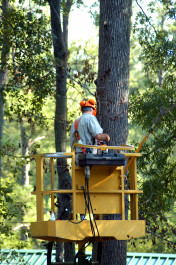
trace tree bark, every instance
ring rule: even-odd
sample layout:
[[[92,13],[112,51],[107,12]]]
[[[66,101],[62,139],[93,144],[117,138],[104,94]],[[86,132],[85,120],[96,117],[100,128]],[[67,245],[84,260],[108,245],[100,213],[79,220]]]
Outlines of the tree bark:
[[[5,85],[7,80],[8,72],[7,65],[9,57],[10,50],[9,39],[8,28],[9,26],[5,20],[3,20],[3,30],[2,45],[1,56],[0,75],[0,149],[2,145],[3,126],[4,122],[4,111],[5,93]],[[7,0],[3,0],[2,3],[2,16],[5,17],[7,16],[8,18],[9,1]],[[2,159],[0,155],[0,183],[1,185],[2,169]]]
[[[97,86],[97,103],[98,119],[105,132],[111,136],[110,145],[119,145],[127,143],[128,135],[128,109],[129,87],[129,67],[130,45],[131,10],[132,0],[100,0],[99,44],[99,62]],[[101,259],[100,264],[103,265],[126,265],[126,241],[117,241],[115,240],[102,243]],[[118,215],[112,216],[112,215],[107,218],[118,218]]]
[[[72,0],[68,0],[65,5],[63,11],[63,29],[61,26],[61,0],[50,0],[51,22],[53,40],[54,54],[56,62],[56,98],[55,121],[55,143],[57,152],[66,152],[66,137],[67,115],[67,92],[66,87],[67,73],[68,51],[68,20],[70,11],[72,4]],[[71,178],[68,171],[66,159],[58,159],[57,164],[58,175],[59,179],[58,183],[59,189],[71,189]],[[71,210],[71,195],[70,194],[66,195],[58,195],[58,219],[68,219],[68,215]],[[65,247],[64,257],[65,261],[73,261],[74,257],[74,244],[70,244],[69,248]],[[56,256],[61,258],[61,252]],[[59,259],[56,261],[63,261]],[[59,246],[57,249],[61,249]]]
[[[22,151],[22,156],[26,156],[29,155],[28,136],[27,138],[26,131],[26,130],[24,122],[22,120],[21,126],[20,124],[21,134]],[[22,168],[22,172],[21,183],[22,186],[29,186],[29,177],[30,163],[25,163]]]

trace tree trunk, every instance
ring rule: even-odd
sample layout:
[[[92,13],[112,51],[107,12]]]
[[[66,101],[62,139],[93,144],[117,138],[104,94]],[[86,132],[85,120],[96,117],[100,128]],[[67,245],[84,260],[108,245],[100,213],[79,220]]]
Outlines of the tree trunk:
[[[51,18],[51,23],[53,39],[54,54],[56,62],[56,99],[55,122],[55,143],[57,152],[66,152],[66,137],[67,115],[67,92],[66,88],[67,72],[68,50],[68,18],[72,2],[71,0],[68,0],[64,7],[63,14],[63,30],[61,24],[61,12],[60,1],[56,0],[52,0],[48,3],[50,3]],[[60,189],[71,189],[71,178],[68,171],[66,159],[58,159],[57,164],[58,174],[59,178],[58,185]],[[66,195],[58,195],[58,219],[68,219],[68,215],[71,210],[71,195],[70,194]],[[64,257],[65,261],[73,261],[74,257],[74,244],[71,244],[69,248],[65,247]],[[61,253],[57,253],[57,257],[62,257]],[[61,249],[59,246],[57,249]],[[58,261],[63,261],[59,259]],[[69,254],[72,253],[72,255]]]
[[[2,47],[1,53],[0,78],[0,149],[3,150],[1,149],[2,143],[3,128],[4,120],[4,111],[5,93],[5,85],[7,80],[8,72],[7,65],[9,57],[10,48],[9,41],[9,37],[8,28],[9,26],[5,20],[3,20],[3,28]],[[2,16],[4,17],[8,17],[9,1],[7,0],[3,0],[1,8],[2,8]],[[1,153],[0,155],[0,183],[1,185],[2,169],[2,162]]]
[[[132,0],[100,0],[99,44],[99,64],[97,86],[97,103],[98,119],[105,132],[111,136],[110,145],[119,145],[127,143],[128,133],[128,108],[129,86],[129,66],[130,44],[131,11]],[[101,258],[100,265],[126,265],[126,250],[127,246],[126,241],[117,241],[115,240],[102,243]],[[120,217],[118,215],[112,216],[107,217],[112,219]]]
[[[26,135],[26,131],[24,122],[22,122],[20,126],[21,131],[21,135],[22,151],[22,156],[26,156],[29,155],[28,137]],[[29,163],[24,163],[23,166],[22,171],[21,184],[22,186],[26,185],[24,186],[29,186],[29,177],[30,163],[28,162]]]

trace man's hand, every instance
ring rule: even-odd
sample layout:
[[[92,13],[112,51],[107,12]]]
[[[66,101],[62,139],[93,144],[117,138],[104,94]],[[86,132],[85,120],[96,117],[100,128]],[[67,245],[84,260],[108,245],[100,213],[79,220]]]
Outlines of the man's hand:
[[[95,137],[95,139],[97,139],[99,141],[103,141],[104,140],[108,142],[110,141],[110,139],[109,135],[104,133],[99,133],[101,134],[97,134]]]
[[[109,135],[105,134],[105,138],[106,137],[104,140],[108,142],[110,141],[110,139]]]

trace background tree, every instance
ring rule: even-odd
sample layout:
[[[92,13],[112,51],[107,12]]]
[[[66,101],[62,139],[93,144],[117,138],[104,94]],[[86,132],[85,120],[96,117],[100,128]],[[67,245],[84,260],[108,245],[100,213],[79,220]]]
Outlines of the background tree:
[[[99,34],[99,59],[98,72],[97,87],[98,119],[105,132],[111,136],[110,145],[119,145],[127,143],[128,133],[128,106],[129,84],[129,66],[130,44],[131,15],[132,1],[130,0],[120,1],[113,0],[109,1],[100,1],[100,11]],[[101,260],[100,263],[102,265],[106,264],[110,265],[121,264],[121,265],[126,264],[126,241],[107,241],[102,244]],[[110,219],[117,219],[121,216],[115,215],[111,215],[104,217]]]
[[[68,28],[69,14],[74,0],[61,1],[55,0],[49,0],[51,18],[52,38],[53,42],[54,54],[56,69],[56,98],[55,121],[55,144],[57,152],[66,152],[66,138],[67,116],[67,90],[66,86],[67,78],[68,49]],[[57,159],[57,167],[59,179],[58,182],[59,188],[71,188],[71,179],[67,167],[67,163],[66,159]],[[71,211],[71,195],[58,195],[58,212],[57,214],[59,219],[68,219],[68,215]],[[74,244],[69,243],[65,243],[65,261],[69,261],[73,260],[74,256]],[[60,243],[57,246],[57,261],[62,261],[62,247]],[[61,14],[62,18],[63,26],[61,26]]]
[[[2,0],[2,7],[1,5],[2,10],[1,23],[2,29],[3,27],[2,33],[0,47],[1,45],[1,52],[0,79],[0,149],[2,145],[3,123],[4,125],[4,110],[5,92],[5,85],[7,80],[8,72],[8,66],[7,68],[8,63],[10,50],[9,37],[9,28],[8,21],[6,21],[5,17],[8,17],[9,11],[10,11],[9,6],[9,2],[8,0],[4,0],[3,2]],[[0,186],[1,184],[1,160],[1,153],[0,156]]]
[[[1,96],[2,103],[0,124],[1,128],[1,143],[1,151],[0,155],[3,159],[2,175],[1,179],[2,187],[2,198],[4,198],[3,207],[9,207],[9,197],[8,192],[11,191],[11,204],[16,205],[16,214],[10,214],[11,207],[7,214],[2,214],[0,220],[5,223],[21,221],[27,211],[26,203],[24,194],[20,194],[20,190],[19,185],[24,185],[29,183],[29,174],[25,174],[21,169],[29,165],[30,160],[27,161],[24,156],[19,162],[18,151],[22,149],[22,155],[28,155],[29,149],[29,145],[35,142],[37,131],[40,131],[38,126],[46,125],[42,111],[45,100],[48,95],[52,90],[48,85],[53,77],[50,72],[50,81],[48,81],[48,68],[51,72],[51,61],[49,56],[46,56],[51,46],[51,37],[49,32],[46,28],[47,22],[41,14],[40,10],[35,10],[37,14],[27,8],[20,10],[12,4],[3,15],[2,24],[7,23],[1,29],[0,35],[1,39],[0,45],[5,48],[1,48],[1,75],[2,79]],[[23,124],[22,143],[17,138],[18,124]],[[10,129],[7,133],[2,133],[3,126]],[[29,192],[29,189],[23,188],[23,192]],[[18,196],[14,195],[16,189]],[[9,230],[9,234],[12,232],[8,225]],[[11,122],[11,126],[6,125]],[[13,127],[15,122],[17,127]],[[10,138],[15,138],[14,142]],[[43,39],[40,43],[41,37]]]
[[[141,46],[141,52],[140,59],[144,66],[144,70],[146,81],[143,91],[137,90],[133,91],[130,102],[130,116],[133,123],[141,125],[143,132],[148,130],[160,114],[160,122],[157,123],[152,136],[142,148],[143,158],[139,165],[141,172],[141,188],[145,191],[140,200],[140,209],[141,217],[147,221],[147,235],[144,241],[140,240],[137,242],[146,243],[153,250],[159,252],[170,251],[174,252],[175,246],[175,237],[176,235],[174,226],[175,202],[175,158],[175,116],[176,112],[175,89],[175,54],[176,48],[175,29],[175,21],[176,5],[171,1],[157,1],[156,3],[150,2],[148,6],[143,6],[138,2],[139,11],[137,14],[135,26],[135,33],[138,37],[139,42]],[[155,14],[153,17],[152,13],[155,9]]]

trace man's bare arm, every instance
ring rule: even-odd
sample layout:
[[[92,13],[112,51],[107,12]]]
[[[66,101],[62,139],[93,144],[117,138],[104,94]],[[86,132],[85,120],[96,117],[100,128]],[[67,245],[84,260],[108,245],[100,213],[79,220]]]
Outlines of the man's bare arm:
[[[103,141],[104,140],[108,142],[110,141],[110,138],[108,134],[102,133],[100,133],[96,135],[95,138],[96,139],[99,141]]]

